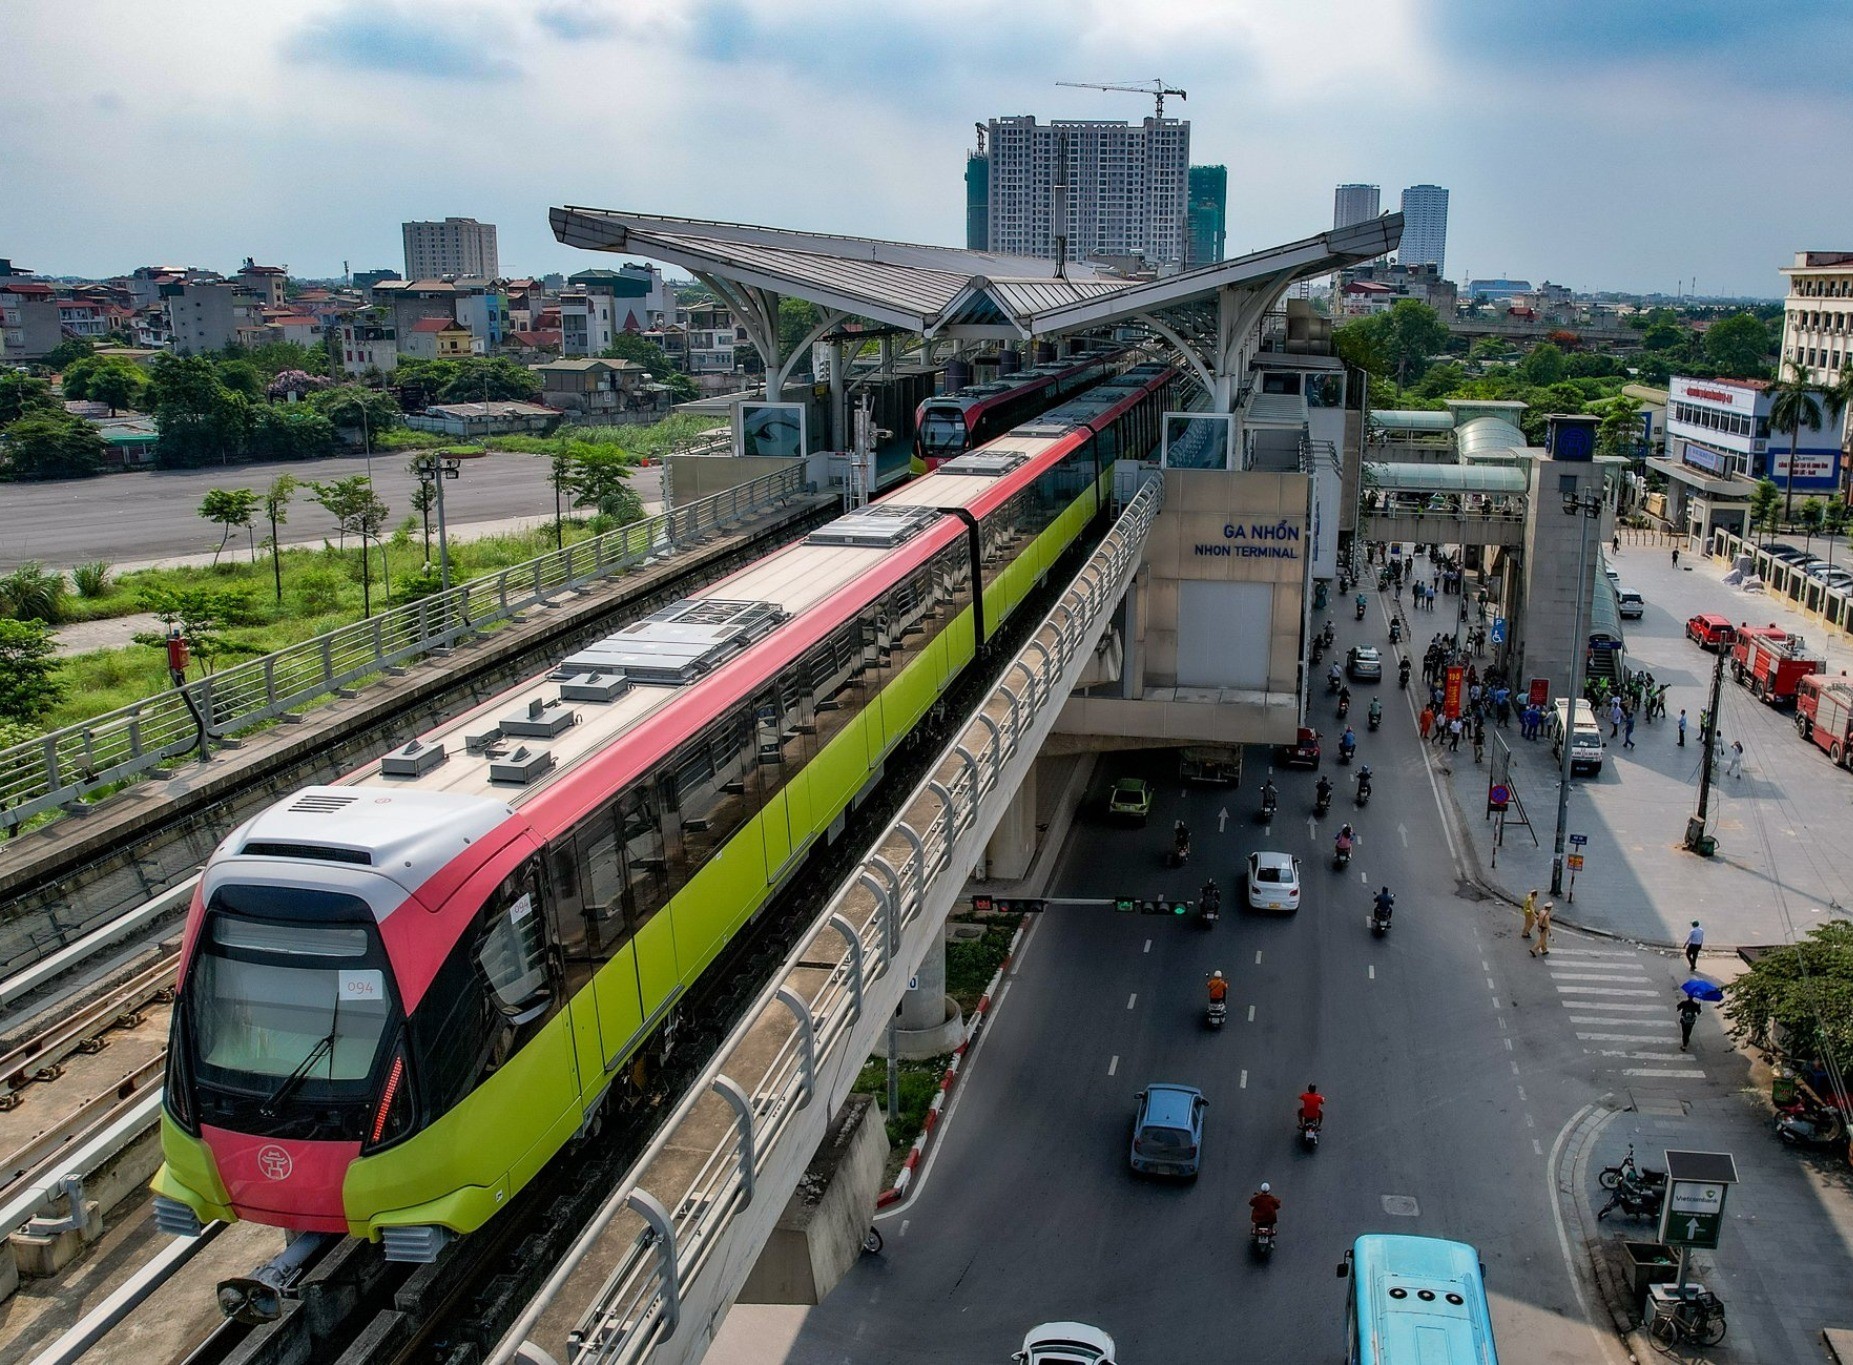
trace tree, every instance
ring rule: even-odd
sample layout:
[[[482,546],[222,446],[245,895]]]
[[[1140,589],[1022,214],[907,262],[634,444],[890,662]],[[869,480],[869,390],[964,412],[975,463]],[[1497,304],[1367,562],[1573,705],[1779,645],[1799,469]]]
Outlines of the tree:
[[[631,334],[621,334],[601,353],[601,358],[628,360],[643,366],[654,382],[663,383],[669,390],[672,398],[678,402],[691,401],[699,397],[699,390],[692,379],[677,368],[660,346],[643,337]]]
[[[107,404],[113,418],[120,409],[134,407],[147,386],[141,372],[124,365],[112,364],[104,368],[93,378],[90,388],[91,400]]]
[[[33,725],[62,698],[65,688],[59,680],[54,638],[48,627],[37,621],[0,619],[0,720]]]
[[[313,393],[306,401],[307,407],[329,420],[337,430],[362,431],[369,441],[372,435],[399,425],[402,420],[401,408],[392,395],[360,385],[348,384]]]
[[[1769,390],[1771,401],[1768,419],[1771,432],[1789,435],[1789,456],[1784,484],[1784,517],[1788,517],[1792,507],[1793,483],[1799,434],[1803,426],[1819,431],[1823,423],[1824,391],[1812,381],[1808,369],[1797,361],[1790,361],[1790,378],[1778,380]]]
[[[0,372],[0,429],[10,425],[29,413],[61,410],[57,401],[52,395],[49,384],[44,380],[16,371]]]
[[[785,297],[780,300],[778,311],[778,338],[781,357],[789,357],[810,331],[821,321],[822,315],[814,303],[794,297]]]
[[[260,497],[253,489],[240,488],[236,489],[211,489],[205,496],[198,510],[198,516],[223,527],[221,545],[215,549],[213,563],[215,567],[234,527],[245,527],[249,535]],[[255,563],[254,545],[251,557]]]
[[[1691,334],[1687,330],[1670,322],[1656,323],[1647,327],[1642,338],[1642,344],[1645,349],[1652,351],[1661,351],[1679,348],[1685,344]]]
[[[204,671],[209,674],[218,658],[262,652],[257,649],[231,641],[224,632],[249,618],[250,605],[246,594],[209,589],[181,589],[158,587],[143,590],[140,594],[142,609],[155,615],[163,623],[164,631],[137,633],[132,638],[137,643],[164,650],[168,635],[177,628]]]
[[[282,581],[281,577],[279,527],[287,523],[288,507],[299,484],[293,475],[285,473],[277,477],[263,495],[263,510],[270,527],[270,544],[272,551],[276,598],[279,605],[282,601]]]
[[[628,484],[632,468],[621,451],[587,447],[569,456],[570,468],[563,482],[575,505],[595,508],[600,515],[624,524],[641,519],[643,512],[641,501]]]
[[[1631,456],[1635,454],[1641,438],[1640,405],[1638,401],[1624,394],[1593,405],[1591,410],[1602,418],[1598,428],[1598,444],[1602,453],[1610,455]]]
[[[327,375],[330,369],[326,349],[320,345],[312,347],[292,342],[270,342],[249,348],[244,356],[268,379],[288,371],[306,372],[315,376]]]
[[[301,404],[260,404],[253,407],[246,449],[250,458],[266,460],[306,460],[326,457],[335,453],[337,445],[336,425],[327,417]]]
[[[1427,369],[1430,357],[1444,350],[1449,340],[1448,329],[1434,309],[1414,299],[1399,299],[1385,315],[1385,342],[1398,384],[1406,386],[1419,380]]]
[[[1378,378],[1390,378],[1392,362],[1388,349],[1386,330],[1382,315],[1373,315],[1343,324],[1334,330],[1333,339],[1335,350],[1342,359]]]
[[[53,371],[61,371],[76,361],[92,356],[95,350],[93,343],[83,338],[71,338],[62,342],[47,353],[40,362]]]
[[[7,427],[0,442],[5,458],[5,475],[18,481],[92,476],[100,471],[108,446],[93,424],[62,411],[53,409],[29,413]]]
[[[245,359],[232,359],[219,361],[216,366],[216,376],[220,384],[232,392],[240,394],[249,400],[259,400],[265,396],[266,377],[255,364]]]
[[[354,534],[360,539],[364,615],[370,616],[370,576],[371,558],[367,542],[376,541],[389,515],[388,505],[375,494],[369,481],[363,474],[330,482],[309,482],[313,499],[336,519],[344,546],[346,534]]]
[[[1782,496],[1781,491],[1772,480],[1765,478],[1758,480],[1750,498],[1749,513],[1752,528],[1772,535],[1776,529]]]
[[[1726,987],[1726,999],[1722,1008],[1734,1035],[1766,1048],[1779,1046],[1789,1057],[1805,1062],[1853,1054],[1853,922],[1833,921],[1813,929],[1797,943],[1768,950],[1744,973]]]
[[[1516,368],[1519,374],[1526,382],[1541,386],[1549,386],[1557,383],[1565,377],[1566,363],[1562,350],[1553,343],[1546,341],[1538,344],[1519,363]]]
[[[299,399],[309,394],[325,390],[334,385],[335,381],[327,376],[315,374],[300,368],[279,370],[269,381],[265,390],[266,397],[275,402]]]
[[[1703,352],[1723,377],[1762,378],[1768,374],[1767,358],[1770,350],[1770,333],[1766,325],[1751,313],[1741,312],[1713,324],[1703,336]]]
[[[241,453],[250,418],[250,401],[220,384],[216,368],[210,357],[165,355],[157,358],[151,371],[148,397],[152,403],[159,440],[156,458],[163,468],[191,468],[214,462],[225,464]]]
[[[540,378],[519,364],[504,357],[491,358],[470,357],[456,360],[402,360],[394,373],[394,383],[401,388],[416,390],[427,402],[534,401],[541,393]]]

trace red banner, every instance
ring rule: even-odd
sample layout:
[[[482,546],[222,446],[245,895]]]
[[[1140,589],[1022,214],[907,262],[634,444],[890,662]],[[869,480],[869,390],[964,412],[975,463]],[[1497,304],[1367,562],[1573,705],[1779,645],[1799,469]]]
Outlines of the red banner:
[[[1531,704],[1542,709],[1548,705],[1549,697],[1549,680],[1545,678],[1532,678],[1529,683],[1528,699]]]
[[[1446,668],[1444,687],[1443,713],[1446,718],[1451,720],[1460,716],[1462,712],[1462,698],[1465,669],[1463,665],[1451,665]]]

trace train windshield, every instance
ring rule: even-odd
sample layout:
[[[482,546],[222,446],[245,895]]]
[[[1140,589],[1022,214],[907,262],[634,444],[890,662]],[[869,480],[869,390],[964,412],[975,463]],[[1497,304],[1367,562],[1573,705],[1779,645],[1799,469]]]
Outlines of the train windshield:
[[[215,893],[188,993],[194,1048],[203,1076],[217,1074],[240,1088],[260,1089],[282,1101],[278,1086],[343,1091],[370,1078],[394,1012],[383,955],[366,904],[351,896],[297,889],[225,887]],[[268,914],[260,917],[238,909],[261,899]]]
[[[953,458],[966,451],[968,443],[968,434],[963,414],[957,407],[928,407],[920,427],[919,437],[923,452],[929,459],[940,460]]]

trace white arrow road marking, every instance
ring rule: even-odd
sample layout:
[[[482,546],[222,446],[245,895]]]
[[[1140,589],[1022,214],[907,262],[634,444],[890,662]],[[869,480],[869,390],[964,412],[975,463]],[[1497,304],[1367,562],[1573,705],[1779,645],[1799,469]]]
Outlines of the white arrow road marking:
[[[1229,810],[1225,807],[1219,811],[1219,824],[1218,828],[1219,834],[1226,831],[1226,824],[1229,817]]]

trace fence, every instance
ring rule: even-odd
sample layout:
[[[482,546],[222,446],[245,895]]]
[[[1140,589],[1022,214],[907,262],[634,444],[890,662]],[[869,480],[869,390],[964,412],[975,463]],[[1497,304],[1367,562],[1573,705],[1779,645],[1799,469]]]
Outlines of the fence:
[[[1146,535],[1161,505],[1163,480],[1148,480],[968,726],[882,837],[857,876],[828,906],[761,997],[493,1354],[492,1365],[544,1359],[527,1338],[554,1298],[622,1213],[644,1223],[570,1338],[572,1362],[640,1361],[673,1337],[687,1312],[689,1325],[678,1344],[692,1349],[708,1322],[695,1305],[732,1301],[713,1281],[696,1288],[701,1274],[743,1273],[753,1257],[727,1248],[733,1223],[752,1210],[769,1230],[790,1190],[760,1190],[775,1162],[784,1162],[794,1180],[811,1156],[818,1133],[793,1130],[802,1121],[818,1129],[840,1102],[896,1002],[909,967],[902,935],[932,931],[959,895],[972,858],[986,836],[981,805],[994,796],[990,824],[1032,760],[1143,554]],[[681,1130],[702,1103],[718,1095],[732,1119],[672,1206],[641,1187],[666,1151],[679,1171],[693,1140]],[[748,1036],[769,1018],[780,1022],[784,1038],[766,1063]],[[749,1088],[728,1074],[746,1060],[760,1077]]]
[[[199,745],[198,711],[211,739],[222,739],[265,722],[292,717],[299,709],[423,657],[442,652],[533,605],[621,573],[793,499],[803,491],[802,466],[794,466],[377,615],[96,717],[0,751],[0,829],[10,832],[43,813],[75,806],[104,786],[146,773]]]
[[[1752,561],[1752,573],[1765,584],[1766,590],[1781,596],[1840,630],[1853,632],[1853,590],[1830,587],[1807,575],[1801,568],[1777,558],[1743,538],[1723,529],[1714,529],[1709,547],[1710,554],[1734,564],[1746,557]]]

